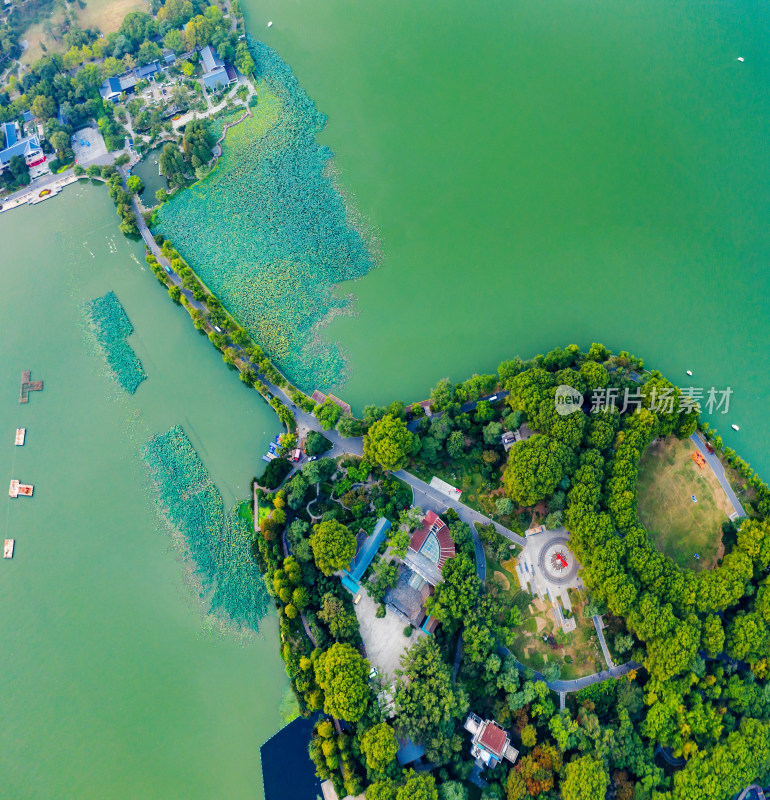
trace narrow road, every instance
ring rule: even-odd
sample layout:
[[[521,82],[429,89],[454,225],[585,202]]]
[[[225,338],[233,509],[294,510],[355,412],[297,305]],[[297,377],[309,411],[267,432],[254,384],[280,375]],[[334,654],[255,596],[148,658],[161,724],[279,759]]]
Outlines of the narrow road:
[[[603,621],[601,615],[594,615],[592,618],[600,644],[605,661],[609,670],[612,670],[615,666],[608,648],[603,632]]]
[[[195,300],[194,296],[190,290],[183,287],[181,277],[171,267],[170,263],[163,255],[160,248],[155,241],[151,233],[144,220],[137,196],[133,195],[132,200],[137,222],[138,229],[145,243],[161,265],[165,268],[170,280],[179,287],[191,307],[201,312],[205,313],[207,309],[205,305]],[[124,188],[126,188],[126,176],[124,171],[120,169]]]
[[[526,538],[513,532],[482,514],[470,508],[459,501],[453,499],[433,488],[427,483],[413,475],[403,470],[392,473],[411,486],[415,493],[415,501],[418,506],[436,509],[435,506],[441,507],[443,511],[448,508],[454,509],[463,521],[467,523],[474,530],[473,522],[477,522],[483,525],[493,524],[496,531],[509,540],[522,546],[526,544]],[[418,493],[422,502],[417,502]]]
[[[496,402],[505,399],[509,393],[505,389],[501,391],[485,396],[473,401],[469,401],[461,406],[461,413],[468,413],[474,410],[479,402],[483,400],[487,401],[494,396]],[[416,430],[419,426],[421,422],[426,417],[419,417],[410,421],[407,426],[410,431]],[[436,412],[429,419],[436,419],[441,416],[444,412]]]
[[[745,517],[746,514],[740,502],[735,494],[726,477],[724,468],[717,455],[709,452],[699,434],[696,432],[691,437],[691,439],[713,471],[716,477],[726,494],[734,510],[729,519],[735,519],[739,517]]]

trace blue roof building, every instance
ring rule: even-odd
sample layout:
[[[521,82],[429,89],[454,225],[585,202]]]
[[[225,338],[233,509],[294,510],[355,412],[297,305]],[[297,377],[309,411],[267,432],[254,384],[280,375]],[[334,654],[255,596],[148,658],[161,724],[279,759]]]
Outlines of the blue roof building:
[[[25,123],[30,123],[33,119],[33,115],[31,111],[32,110],[26,110],[23,114],[22,116]]]
[[[157,73],[161,71],[161,67],[159,61],[156,60],[149,64],[142,66],[136,68],[136,75],[139,80],[148,79]]]
[[[237,78],[234,68],[220,59],[216,50],[213,46],[210,45],[203,48],[200,52],[201,60],[204,71],[202,78],[205,88],[210,91],[214,91],[236,82]]]
[[[17,126],[15,122],[7,122],[3,124],[3,131],[5,143],[5,147],[8,148],[12,147],[18,140]]]
[[[106,79],[100,88],[100,95],[105,99],[115,101],[122,92],[120,79],[117,77],[112,77],[107,79]]]
[[[381,544],[386,538],[391,528],[391,522],[386,518],[380,516],[371,535],[359,541],[359,546],[356,554],[347,570],[343,571],[342,585],[355,596],[360,589],[360,582],[369,566],[377,553]]]
[[[12,144],[0,152],[0,172],[10,164],[11,159],[15,156],[20,156],[24,158],[28,166],[32,166],[45,160],[36,135],[20,139],[17,138],[15,128],[14,130]]]

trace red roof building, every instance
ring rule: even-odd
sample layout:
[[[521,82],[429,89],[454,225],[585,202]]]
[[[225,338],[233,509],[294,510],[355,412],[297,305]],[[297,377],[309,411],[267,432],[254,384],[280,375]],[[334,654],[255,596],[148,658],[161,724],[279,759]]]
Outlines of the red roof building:
[[[411,538],[410,549],[427,557],[437,565],[440,571],[443,567],[445,562],[455,556],[456,552],[454,542],[445,523],[434,512],[429,510],[424,517],[422,527],[416,530]]]
[[[472,734],[471,753],[479,766],[493,768],[504,758],[514,764],[519,752],[511,746],[509,734],[493,720],[483,720],[471,712],[464,723],[464,728]]]

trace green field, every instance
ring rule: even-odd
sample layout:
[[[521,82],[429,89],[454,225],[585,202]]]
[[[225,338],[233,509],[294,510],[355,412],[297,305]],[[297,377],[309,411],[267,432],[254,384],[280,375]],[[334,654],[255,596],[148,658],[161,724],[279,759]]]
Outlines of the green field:
[[[681,441],[672,437],[652,444],[644,454],[641,462],[638,483],[638,513],[641,521],[650,533],[657,547],[681,566],[698,570],[713,566],[722,553],[721,526],[728,518],[732,509],[713,472],[707,465],[702,469],[690,458],[696,447],[689,439]],[[694,558],[695,552],[701,556],[699,560]],[[693,494],[698,502],[691,501]]]
[[[118,30],[125,16],[132,11],[148,11],[148,3],[144,0],[87,0],[83,9],[76,4],[69,6],[70,12],[77,18],[77,23],[81,29],[96,28],[105,34]],[[65,11],[56,5],[52,10],[48,19],[29,26],[21,38],[28,42],[29,47],[21,56],[20,61],[27,65],[32,64],[45,53],[62,53],[67,49],[63,36],[65,29]]]

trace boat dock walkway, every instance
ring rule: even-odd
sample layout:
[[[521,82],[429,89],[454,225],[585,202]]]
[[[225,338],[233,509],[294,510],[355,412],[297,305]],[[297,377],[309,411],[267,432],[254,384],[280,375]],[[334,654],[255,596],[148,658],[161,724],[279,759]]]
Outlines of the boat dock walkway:
[[[30,381],[31,371],[23,371],[21,379],[19,403],[29,403],[29,391],[43,391],[43,381]]]

